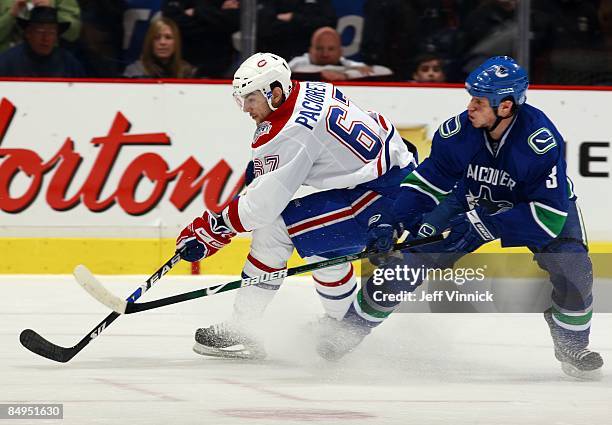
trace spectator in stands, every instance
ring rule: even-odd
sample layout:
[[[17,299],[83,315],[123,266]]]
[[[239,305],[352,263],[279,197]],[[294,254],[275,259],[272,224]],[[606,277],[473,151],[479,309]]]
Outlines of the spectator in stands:
[[[598,17],[598,11],[591,0],[538,0],[533,7],[552,16],[552,28],[553,34],[550,41],[550,49],[546,55],[542,55],[534,62],[534,81],[547,84],[577,84],[581,85],[602,84],[609,82],[612,75],[612,59],[609,51],[602,50],[603,28],[603,23]]]
[[[62,34],[61,39],[70,42],[74,42],[79,38],[81,24],[80,19],[80,8],[76,0],[0,0],[0,53],[15,45],[23,40],[22,36],[17,25],[17,19],[20,17],[27,17],[28,11],[35,7],[55,7],[58,11],[58,17],[60,21],[70,23],[69,28]]]
[[[124,34],[122,46],[122,62],[126,65],[136,61],[140,58],[146,35],[151,21],[161,15],[161,0],[126,0],[126,8],[123,15],[123,34]]]
[[[221,78],[230,76],[231,68],[237,57],[237,52],[232,45],[232,34],[240,30],[240,8],[239,0],[165,0],[162,6],[163,15],[174,20],[179,28],[182,36],[183,44],[182,52],[185,59],[198,68],[196,77]]]
[[[417,52],[433,54],[445,58],[444,62],[446,79],[461,82],[465,81],[463,76],[457,72],[457,67],[461,65],[458,60],[461,53],[461,33],[458,29],[461,14],[460,9],[470,8],[469,1],[463,0],[411,0],[415,8],[419,11],[418,23]]]
[[[81,11],[82,30],[78,45],[78,57],[85,67],[87,75],[91,77],[117,77],[121,75],[125,67],[122,58],[123,26],[123,19],[127,6],[126,0],[78,0]]]
[[[593,64],[593,68],[597,71],[591,83],[598,85],[605,85],[612,86],[612,0],[600,0],[598,11],[598,20],[601,33],[601,37],[592,58]]]
[[[534,3],[533,8],[549,14],[552,18],[552,24],[554,35],[551,39],[551,48],[556,49],[585,48],[589,48],[598,41],[600,33],[596,7],[591,0],[538,0]]]
[[[84,77],[83,68],[76,58],[64,48],[56,46],[59,36],[69,29],[71,23],[59,21],[56,8],[46,7],[35,7],[31,10],[29,19],[17,18],[17,22],[24,32],[24,41],[6,51],[0,55],[0,76],[21,77],[56,77],[75,78]]]
[[[442,58],[433,54],[424,54],[417,57],[415,61],[416,65],[412,77],[415,82],[426,83],[441,83],[446,81],[446,76],[444,71]]]
[[[600,5],[598,11],[598,17],[601,29],[602,35],[602,48],[608,51],[612,56],[612,0],[601,0]]]
[[[182,59],[180,33],[177,26],[171,19],[162,17],[153,20],[146,34],[142,52],[141,58],[127,67],[124,73],[124,77],[141,78],[189,78],[193,76],[195,69],[188,63]]]
[[[342,57],[342,49],[340,36],[334,28],[328,27],[322,27],[313,33],[309,52],[294,58],[289,63],[294,78],[300,80],[315,80],[334,81],[354,79],[382,79],[381,77],[389,78],[392,74],[391,69],[381,66],[369,66],[364,63],[350,60]]]
[[[516,17],[516,11],[518,0],[490,0],[482,2],[480,6],[470,13],[461,27],[464,38],[463,67],[464,74],[469,72],[489,57],[499,55],[513,55],[516,50],[515,45],[518,41],[518,25]],[[545,12],[532,8],[530,17],[531,31],[531,53],[533,58],[538,57],[552,39],[552,24],[549,12]]]
[[[417,52],[419,14],[413,5],[413,0],[365,0],[364,7],[364,24],[360,51],[366,63],[374,63],[386,66],[392,70],[397,80],[409,80],[412,67],[411,59]]]
[[[258,0],[258,15],[257,50],[274,53],[279,55],[288,60],[308,50],[311,37],[316,29],[327,26],[336,27],[337,20],[332,0]]]

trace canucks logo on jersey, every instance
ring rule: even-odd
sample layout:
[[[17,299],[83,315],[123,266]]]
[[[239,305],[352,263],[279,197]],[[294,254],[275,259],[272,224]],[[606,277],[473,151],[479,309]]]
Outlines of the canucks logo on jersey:
[[[488,213],[492,215],[504,212],[510,210],[515,205],[511,202],[506,200],[497,200],[493,198],[490,187],[481,185],[478,195],[474,195],[470,189],[466,195],[466,200],[470,208],[472,209],[479,205],[484,208]]]
[[[547,152],[551,149],[558,145],[552,133],[549,129],[543,127],[532,133],[528,138],[528,144],[537,154],[541,155]]]

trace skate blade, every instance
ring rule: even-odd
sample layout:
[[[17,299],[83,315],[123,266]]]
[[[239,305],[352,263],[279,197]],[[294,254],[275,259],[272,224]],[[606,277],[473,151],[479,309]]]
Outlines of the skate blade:
[[[193,352],[204,356],[231,359],[263,360],[266,356],[266,353],[260,350],[249,349],[241,345],[220,349],[222,348],[214,348],[205,346],[196,342],[193,347]]]
[[[603,376],[602,371],[602,367],[597,369],[589,371],[583,371],[570,364],[566,362],[561,362],[561,367],[563,371],[566,375],[570,376],[579,380],[590,381],[596,381],[601,380]]]

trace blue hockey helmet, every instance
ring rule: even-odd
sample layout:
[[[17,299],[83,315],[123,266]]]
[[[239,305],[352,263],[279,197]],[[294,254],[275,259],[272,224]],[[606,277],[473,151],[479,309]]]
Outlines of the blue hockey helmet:
[[[467,78],[465,84],[467,90],[470,95],[476,97],[486,97],[489,101],[491,108],[497,108],[501,102],[509,97],[513,99],[516,106],[522,105],[526,99],[526,92],[529,83],[527,74],[524,68],[518,65],[514,59],[508,56],[497,56],[488,59],[471,73]]]

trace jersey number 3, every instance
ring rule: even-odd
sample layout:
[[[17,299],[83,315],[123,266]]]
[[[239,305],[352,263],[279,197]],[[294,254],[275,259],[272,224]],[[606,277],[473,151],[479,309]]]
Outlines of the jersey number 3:
[[[361,121],[352,121],[347,118],[348,111],[338,106],[332,106],[329,110],[327,117],[327,130],[338,140],[342,143],[364,162],[368,162],[374,160],[378,155],[382,147],[382,142],[376,133]]]

